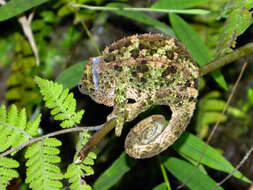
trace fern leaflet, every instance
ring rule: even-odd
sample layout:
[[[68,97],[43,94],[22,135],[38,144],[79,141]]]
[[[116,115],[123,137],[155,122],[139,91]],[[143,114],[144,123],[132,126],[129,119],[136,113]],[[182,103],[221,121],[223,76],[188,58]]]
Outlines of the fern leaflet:
[[[29,183],[31,188],[37,190],[58,190],[62,189],[62,184],[60,180],[62,180],[63,176],[61,172],[59,167],[56,164],[60,162],[60,158],[58,155],[60,151],[57,147],[61,145],[61,141],[60,141],[55,138],[47,138],[42,141],[36,143],[28,148],[24,156],[28,159],[26,163],[27,169],[26,173],[27,173],[26,183]]]
[[[36,119],[30,122],[27,122],[26,110],[24,108],[19,112],[16,106],[12,105],[7,113],[6,108],[3,104],[0,107],[0,141],[1,139],[0,148],[0,152],[4,151],[11,147],[12,148],[16,147],[30,140],[33,136],[37,135],[38,128],[40,121],[41,115],[38,115]],[[10,158],[0,157],[0,189],[5,189],[5,188],[10,180],[15,177],[18,177],[18,173],[13,169],[19,166],[18,162]],[[16,153],[14,152],[12,155]]]
[[[46,106],[51,109],[51,113],[53,116],[55,120],[62,120],[61,124],[60,125],[64,128],[71,127],[75,125],[75,124],[79,124],[81,119],[84,112],[83,110],[76,112],[76,101],[73,96],[73,93],[69,93],[69,90],[67,89],[64,90],[62,85],[54,82],[43,79],[39,77],[36,77],[35,79],[40,88],[40,90],[46,103]]]
[[[6,188],[8,184],[9,181],[13,178],[17,178],[19,175],[17,171],[12,168],[17,168],[19,167],[19,163],[15,160],[10,158],[2,157],[0,157],[0,189],[2,190]]]
[[[26,112],[23,108],[19,113],[16,106],[12,105],[9,110],[6,114],[6,109],[4,105],[0,105],[0,137],[1,141],[0,146],[0,152],[7,150],[10,147],[15,147],[26,142],[32,138],[33,136],[37,135],[38,128],[40,121],[41,115],[38,115],[36,119],[31,122],[27,122]]]
[[[94,159],[96,159],[96,154],[92,152],[91,151],[81,164],[77,164],[73,163],[68,166],[67,171],[65,174],[65,178],[67,178],[71,184],[70,187],[73,190],[89,190],[93,189],[88,185],[83,178],[86,176],[95,174],[94,173],[94,171],[91,166],[92,165],[94,164]],[[77,144],[77,150],[81,149],[81,147],[85,144],[86,144],[90,137],[90,136],[88,133],[88,131],[83,131],[85,132],[80,133],[80,139],[78,143]],[[77,158],[73,159],[76,160],[76,159]],[[75,157],[77,156],[76,154]]]

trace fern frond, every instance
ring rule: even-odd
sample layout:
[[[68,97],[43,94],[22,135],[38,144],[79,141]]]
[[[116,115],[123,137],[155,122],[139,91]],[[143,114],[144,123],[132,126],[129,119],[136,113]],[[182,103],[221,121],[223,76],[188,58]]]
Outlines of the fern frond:
[[[83,110],[76,112],[76,101],[73,96],[73,93],[69,93],[69,90],[67,89],[64,90],[62,85],[54,82],[43,79],[39,77],[36,77],[35,79],[40,88],[40,90],[42,94],[47,107],[51,109],[51,113],[53,116],[55,120],[60,120],[62,121],[60,125],[64,128],[71,127],[75,125],[75,124],[79,124],[81,119],[84,112]]]
[[[10,158],[2,157],[0,157],[0,189],[2,190],[6,189],[7,186],[9,181],[13,178],[17,178],[19,176],[18,172],[13,168],[17,168],[19,167],[19,163],[15,160]]]
[[[7,113],[6,108],[3,104],[0,107],[0,152],[4,151],[11,147],[12,148],[16,147],[30,140],[33,136],[37,135],[38,128],[40,121],[41,115],[38,115],[36,119],[31,122],[27,122],[27,118],[25,109],[23,109],[19,112],[16,106],[12,105]],[[9,181],[13,178],[18,177],[18,173],[13,169],[19,167],[19,163],[13,159],[4,157],[0,157],[0,189],[5,189]],[[16,153],[14,152],[12,155]]]
[[[57,147],[61,146],[61,141],[60,141],[55,138],[47,138],[42,141],[36,143],[28,148],[25,154],[25,158],[27,158],[28,159],[26,163],[27,168],[26,175],[27,173],[26,183],[29,183],[30,188],[34,189],[35,190],[58,190],[62,189],[62,184],[60,180],[64,179],[63,178],[63,175],[60,170],[60,169],[56,164],[60,162],[61,161],[59,156],[58,155],[60,151]]]
[[[94,164],[94,159],[96,159],[96,154],[92,152],[91,151],[81,164],[77,164],[73,163],[68,166],[67,171],[65,174],[65,178],[67,178],[71,184],[70,187],[73,190],[89,190],[93,189],[87,184],[86,183],[84,179],[85,176],[92,175],[94,174],[94,171],[92,167],[90,166]],[[90,136],[88,133],[88,131],[83,131],[85,132],[80,133],[79,142],[77,143],[77,152],[79,152],[78,150],[80,150],[83,145],[87,143],[90,137]],[[76,159],[77,158],[73,159],[76,160]],[[75,157],[77,156],[76,154]]]
[[[41,115],[38,115],[36,119],[35,120],[31,122],[27,122],[26,109],[22,109],[19,113],[16,106],[14,105],[11,106],[8,112],[7,113],[6,108],[3,104],[0,107],[0,152],[4,151],[11,147],[12,148],[20,145],[26,142],[32,138],[33,136],[37,135],[37,133],[40,121]]]
[[[70,188],[73,190],[90,190],[93,188],[87,184],[86,183],[82,178],[85,176],[85,172],[84,172],[82,167],[85,166],[82,164],[78,165],[74,163],[73,163],[68,166],[67,171],[65,175],[66,178],[68,178],[70,183],[71,183]]]

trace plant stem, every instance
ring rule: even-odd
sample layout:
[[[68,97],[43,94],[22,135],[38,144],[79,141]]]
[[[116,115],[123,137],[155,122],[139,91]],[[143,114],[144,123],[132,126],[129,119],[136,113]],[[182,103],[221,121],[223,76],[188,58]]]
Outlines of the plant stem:
[[[237,60],[245,56],[247,56],[253,53],[253,42],[251,42],[237,49],[231,53],[229,53],[203,66],[201,66],[199,72],[200,72],[200,76],[203,76],[211,72]]]
[[[79,150],[78,156],[75,162],[76,164],[80,164],[83,160],[86,157],[93,147],[97,145],[99,141],[110,132],[116,125],[116,119],[111,119],[110,121],[106,122],[106,123],[103,128],[95,133],[92,137],[80,151]]]
[[[202,15],[210,13],[210,11],[201,9],[190,9],[184,10],[166,9],[148,8],[142,8],[124,7],[109,7],[93,6],[82,4],[78,4],[70,3],[71,6],[77,8],[83,8],[91,10],[95,10],[110,11],[135,11],[150,12],[154,12],[171,13],[188,14],[195,14]]]
[[[96,126],[92,127],[75,127],[61,130],[50,133],[36,138],[32,139],[31,140],[16,147],[4,152],[0,154],[0,157],[6,156],[12,153],[13,152],[23,149],[23,148],[36,142],[44,140],[46,138],[56,136],[63,134],[75,132],[81,132],[86,130],[95,131],[96,131],[102,128],[102,126]]]
[[[160,155],[159,157],[159,162],[163,177],[168,190],[171,190],[170,184],[165,170],[163,163],[160,158]]]
[[[243,158],[240,162],[231,173],[226,176],[223,180],[216,184],[216,186],[210,190],[214,190],[216,189],[220,186],[228,179],[232,176],[233,176],[234,173],[238,171],[239,168],[244,164],[247,159],[248,161],[248,159],[250,155],[253,151],[253,145]]]
[[[101,56],[101,52],[95,40],[89,30],[85,23],[83,22],[80,16],[78,10],[77,12],[74,6],[70,6],[71,10],[75,13],[77,17],[84,29],[91,41],[91,42],[95,48],[99,56]]]

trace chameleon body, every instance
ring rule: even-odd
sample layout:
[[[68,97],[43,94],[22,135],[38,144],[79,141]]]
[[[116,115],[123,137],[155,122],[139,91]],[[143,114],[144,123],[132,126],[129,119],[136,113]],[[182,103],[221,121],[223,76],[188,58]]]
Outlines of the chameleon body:
[[[189,122],[194,112],[198,94],[198,87],[199,73],[198,68],[190,54],[183,45],[174,38],[165,36],[158,34],[143,34],[128,37],[112,44],[105,49],[100,57],[91,58],[89,62],[85,67],[79,88],[82,93],[87,94],[96,102],[108,106],[113,106],[113,111],[106,119],[117,118],[117,124],[115,131],[117,137],[121,135],[122,128],[124,123],[132,120],[140,113],[155,105],[166,105],[170,107],[172,114],[170,121],[166,122],[165,118],[161,115],[153,115],[139,122],[128,134],[125,143],[125,149],[128,154],[135,158],[148,158],[158,154],[166,149],[175,142],[185,129]]]

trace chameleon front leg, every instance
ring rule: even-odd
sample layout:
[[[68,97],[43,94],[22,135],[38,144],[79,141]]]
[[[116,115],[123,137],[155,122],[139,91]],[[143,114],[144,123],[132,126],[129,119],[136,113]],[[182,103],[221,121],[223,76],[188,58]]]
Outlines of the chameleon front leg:
[[[150,109],[150,105],[149,105],[144,101],[139,101],[141,102],[131,103],[126,105],[125,108],[127,117],[127,121],[130,121],[136,118],[140,113],[145,112],[149,107]]]
[[[107,121],[108,121],[113,118],[115,118],[117,123],[115,127],[115,134],[116,136],[120,136],[122,132],[123,126],[127,118],[126,118],[127,116],[125,112],[125,108],[127,104],[126,93],[126,88],[124,85],[124,84],[117,83],[116,88],[114,94],[115,94],[114,99],[114,108],[112,113],[107,117]]]

